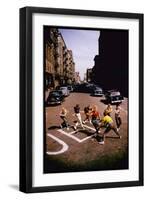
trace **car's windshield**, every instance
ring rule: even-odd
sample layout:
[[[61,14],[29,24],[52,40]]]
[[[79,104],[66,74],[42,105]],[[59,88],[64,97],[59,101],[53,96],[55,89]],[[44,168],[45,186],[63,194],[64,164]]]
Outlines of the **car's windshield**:
[[[122,98],[120,95],[118,96],[112,96],[111,99],[114,100],[121,100]]]
[[[55,92],[59,93],[61,95],[64,93],[60,90]]]
[[[96,92],[102,91],[102,89],[98,88],[100,89],[95,89]]]
[[[112,96],[120,96],[120,92],[113,92],[109,95]]]
[[[59,88],[62,90],[66,90],[68,88],[64,87]]]
[[[50,96],[60,96],[58,92],[52,92],[51,91]]]

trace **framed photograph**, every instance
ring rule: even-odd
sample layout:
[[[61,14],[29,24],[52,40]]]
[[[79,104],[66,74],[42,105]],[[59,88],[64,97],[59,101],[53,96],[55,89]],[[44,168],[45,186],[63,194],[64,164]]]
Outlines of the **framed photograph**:
[[[45,192],[69,190],[76,190],[106,188],[138,186],[143,186],[143,14],[133,13],[106,12],[102,11],[77,10],[50,8],[26,7],[20,9],[20,191],[29,193],[36,192]]]

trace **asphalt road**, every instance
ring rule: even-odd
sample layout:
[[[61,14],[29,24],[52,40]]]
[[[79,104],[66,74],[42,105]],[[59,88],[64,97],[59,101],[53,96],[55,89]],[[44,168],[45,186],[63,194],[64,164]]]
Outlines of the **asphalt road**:
[[[103,112],[107,105],[104,104],[104,97],[93,97],[86,93],[71,93],[69,97],[66,98],[62,105],[49,107],[45,107],[45,118],[46,123],[45,127],[46,131],[44,163],[44,173],[59,172],[84,171],[99,170],[128,169],[128,106],[128,101],[126,97],[121,105],[121,112],[122,124],[121,128],[119,132],[123,139],[119,139],[112,130],[107,135],[104,145],[100,145],[97,140],[97,139],[92,137],[95,131],[93,125],[89,123],[89,122],[85,124],[85,129],[83,130],[79,127],[78,131],[74,131],[72,127],[74,124],[75,117],[73,115],[74,111],[73,107],[78,103],[80,106],[82,112],[85,106],[90,105],[97,105],[101,116],[103,115]],[[62,121],[59,114],[63,105],[68,111],[68,116],[67,114],[68,121],[71,126],[70,130],[64,129],[60,129],[60,125]],[[81,113],[82,119],[86,118],[85,117],[84,113]],[[114,110],[111,115],[115,122],[114,115]],[[113,106],[113,110],[115,109],[115,105]]]

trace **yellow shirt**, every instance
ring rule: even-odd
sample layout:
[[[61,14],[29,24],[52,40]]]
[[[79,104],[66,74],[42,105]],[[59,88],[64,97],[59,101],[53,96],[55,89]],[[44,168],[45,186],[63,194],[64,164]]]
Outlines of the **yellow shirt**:
[[[107,115],[102,118],[102,123],[106,124],[109,123],[113,123],[113,121],[111,117]]]

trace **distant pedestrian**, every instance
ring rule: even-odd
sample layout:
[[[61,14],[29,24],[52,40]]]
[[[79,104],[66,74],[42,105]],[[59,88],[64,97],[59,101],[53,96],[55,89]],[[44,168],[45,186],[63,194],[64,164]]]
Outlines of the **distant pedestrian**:
[[[115,119],[117,127],[117,131],[121,130],[120,129],[120,125],[121,127],[122,122],[120,114],[120,108],[119,103],[117,106],[116,104],[115,113]]]
[[[100,115],[98,111],[98,109],[96,105],[94,106],[93,106],[91,114],[91,121],[93,125],[96,130],[96,133],[98,133],[99,129]]]
[[[85,118],[83,122],[84,125],[86,122],[90,122],[91,124],[91,118],[90,114],[91,108],[89,104],[88,106],[87,106],[84,108]]]
[[[69,125],[67,119],[67,111],[63,106],[60,113],[60,117],[63,121],[61,124],[61,128],[67,128],[67,131],[69,129]]]
[[[80,108],[79,104],[76,104],[75,108],[74,106],[74,114],[76,118],[77,119],[75,123],[74,128],[76,130],[78,125],[80,124],[80,125],[84,130],[84,127],[82,123],[81,113],[80,112]]]
[[[104,110],[104,115],[109,115],[110,117],[113,110],[111,104],[108,104],[107,108]]]

